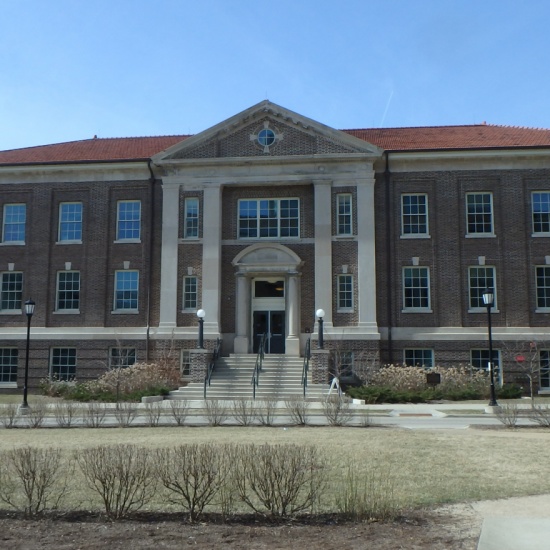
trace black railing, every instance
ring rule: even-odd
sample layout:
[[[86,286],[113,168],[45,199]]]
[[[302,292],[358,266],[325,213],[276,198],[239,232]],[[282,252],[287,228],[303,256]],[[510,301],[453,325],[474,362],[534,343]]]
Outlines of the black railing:
[[[219,337],[216,342],[216,345],[213,353],[212,358],[208,365],[207,372],[204,381],[204,390],[203,395],[206,400],[207,387],[209,387],[211,383],[211,379],[215,366],[217,359],[219,358],[222,340]]]
[[[253,374],[251,382],[253,386],[253,400],[256,396],[256,389],[259,384],[259,375],[262,368],[262,364],[265,353],[265,347],[267,340],[267,335],[265,332],[261,337],[260,341],[257,355]]]
[[[309,338],[307,339],[305,348],[304,357],[302,376],[303,393],[304,397],[306,397],[309,366],[309,362],[311,355],[311,339]]]

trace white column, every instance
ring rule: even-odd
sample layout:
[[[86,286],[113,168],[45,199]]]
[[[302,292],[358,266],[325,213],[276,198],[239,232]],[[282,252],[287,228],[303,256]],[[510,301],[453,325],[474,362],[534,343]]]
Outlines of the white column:
[[[179,183],[163,183],[162,188],[163,195],[162,228],[161,269],[160,302],[160,314],[159,327],[172,328],[176,326],[177,313],[178,265],[178,239],[179,217]]]
[[[249,318],[250,310],[250,283],[248,277],[242,273],[236,274],[236,334],[234,342],[234,353],[239,354],[244,354],[249,353],[249,340],[248,335],[250,328]]]
[[[205,187],[203,194],[203,250],[202,273],[202,308],[206,313],[204,327],[206,332],[219,334],[220,309],[221,265],[221,186],[217,185],[210,187]]]
[[[317,309],[321,308],[325,310],[325,315],[324,320],[326,329],[332,327],[332,239],[331,182],[322,181],[314,183],[314,193],[315,197],[314,206],[315,210],[314,214],[315,218],[315,298],[314,311],[310,312],[313,318]]]
[[[366,178],[357,182],[357,206],[358,272],[358,302],[359,326],[367,328],[372,327],[377,333],[376,300],[376,279],[375,256],[375,222],[374,199],[375,171],[371,169]]]
[[[289,272],[288,277],[288,282],[286,306],[288,329],[288,334],[286,338],[285,353],[288,355],[298,356],[300,352],[299,345],[299,314],[300,310],[299,287],[299,272]]]

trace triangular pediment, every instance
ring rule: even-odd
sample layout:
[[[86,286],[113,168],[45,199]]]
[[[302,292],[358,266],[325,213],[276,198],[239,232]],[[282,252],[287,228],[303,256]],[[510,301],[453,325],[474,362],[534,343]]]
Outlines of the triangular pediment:
[[[360,154],[375,157],[381,156],[382,150],[371,144],[291,111],[266,100],[214,126],[179,143],[160,153],[152,159],[157,163],[191,159],[304,156],[321,155],[351,155]]]

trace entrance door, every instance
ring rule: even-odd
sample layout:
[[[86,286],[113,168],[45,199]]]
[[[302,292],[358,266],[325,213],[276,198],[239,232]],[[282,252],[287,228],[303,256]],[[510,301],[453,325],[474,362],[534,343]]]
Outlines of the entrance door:
[[[255,311],[253,314],[253,352],[258,353],[261,338],[264,333],[267,334],[265,352],[273,354],[285,354],[285,311]]]

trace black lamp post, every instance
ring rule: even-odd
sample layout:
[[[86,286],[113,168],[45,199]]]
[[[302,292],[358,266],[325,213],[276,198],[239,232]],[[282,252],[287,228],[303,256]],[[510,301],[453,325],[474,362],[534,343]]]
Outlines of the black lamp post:
[[[490,399],[489,406],[498,406],[495,389],[494,376],[494,364],[493,359],[492,338],[491,309],[494,303],[494,293],[492,289],[487,289],[483,291],[482,298],[487,309],[488,319],[488,330],[489,352],[490,383]]]
[[[25,302],[25,313],[27,317],[27,330],[26,349],[25,368],[25,372],[23,394],[23,402],[20,408],[26,411],[29,407],[27,399],[28,389],[28,381],[29,359],[30,337],[30,333],[31,321],[34,311],[35,307],[35,303],[31,298]]]
[[[319,327],[318,348],[321,349],[325,348],[324,347],[323,328],[323,318],[325,315],[325,311],[322,309],[317,309],[316,314],[318,319]]]
[[[204,322],[205,312],[202,308],[197,311],[197,315],[199,324],[198,349],[203,349],[204,347],[204,331],[203,326]]]

